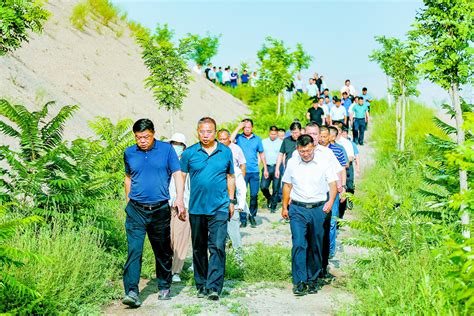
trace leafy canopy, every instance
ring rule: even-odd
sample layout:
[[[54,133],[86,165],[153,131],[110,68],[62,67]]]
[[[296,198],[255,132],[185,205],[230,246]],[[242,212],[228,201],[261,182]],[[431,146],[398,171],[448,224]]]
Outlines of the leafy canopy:
[[[195,62],[200,65],[206,65],[217,53],[219,45],[219,39],[220,35],[216,36],[213,36],[208,33],[204,36],[188,33],[186,39],[190,44],[190,50],[187,54],[187,57]]]
[[[48,12],[42,8],[38,1],[30,0],[4,0],[0,2],[0,56],[4,55],[20,47],[22,42],[28,41],[28,31],[40,32],[43,28],[43,24],[49,16]]]
[[[420,10],[416,16],[416,20],[413,25],[414,29],[409,32],[409,36],[418,48],[420,61],[420,69],[424,73],[426,78],[447,90],[453,84],[460,85],[468,83],[472,78],[474,71],[474,49],[473,45],[474,37],[474,1],[470,0],[424,0],[425,6]]]

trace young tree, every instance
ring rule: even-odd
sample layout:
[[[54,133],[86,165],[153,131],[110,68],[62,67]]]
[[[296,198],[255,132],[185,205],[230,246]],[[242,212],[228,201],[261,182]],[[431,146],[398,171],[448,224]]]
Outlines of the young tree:
[[[202,37],[196,34],[192,34],[188,33],[187,38],[183,39],[190,43],[190,49],[187,56],[197,64],[201,65],[205,65],[210,62],[211,58],[215,56],[217,53],[219,45],[219,36],[212,36],[208,33]]]
[[[412,47],[396,38],[388,38],[381,36],[375,38],[382,46],[382,48],[374,51],[369,57],[371,61],[376,61],[387,75],[394,81],[389,91],[396,101],[396,112],[397,146],[398,150],[404,151],[405,147],[405,124],[406,112],[409,102],[408,96],[417,95],[416,87],[418,80],[415,62],[415,53]]]
[[[474,33],[474,2],[470,0],[424,0],[424,7],[418,12],[413,28],[408,34],[419,49],[420,68],[425,77],[448,91],[451,98],[451,102],[455,115],[457,134],[457,142],[460,147],[465,143],[465,133],[462,127],[464,122],[460,96],[459,92],[463,84],[472,83],[472,76],[474,72],[474,51],[473,47]],[[468,191],[468,184],[467,171],[460,166],[459,171],[460,193]],[[461,206],[462,222],[467,228],[470,223],[469,213],[465,210],[465,206]],[[469,229],[464,229],[464,237],[469,238],[470,234]]]
[[[259,89],[260,87],[265,94],[274,94],[278,95],[278,102],[277,115],[280,115],[281,109],[281,93],[286,86],[291,82],[294,71],[292,67],[294,63],[294,57],[289,48],[284,45],[283,41],[271,37],[267,37],[265,42],[262,47],[257,53],[257,55],[260,65],[260,77],[258,83]]]
[[[152,91],[155,99],[159,106],[164,108],[170,112],[170,120],[171,132],[174,132],[173,111],[179,111],[188,92],[188,85],[190,81],[189,70],[186,61],[186,56],[190,49],[190,43],[189,39],[181,40],[177,46],[168,40],[170,34],[169,30],[163,33],[163,28],[157,27],[157,33],[149,37],[145,37],[138,40],[143,49],[142,58],[150,73],[149,77],[145,79],[145,86]]]
[[[314,58],[305,52],[301,43],[297,43],[296,48],[296,49],[293,53],[294,62],[295,64],[295,68],[298,73],[305,69],[309,68],[310,64],[313,59]]]
[[[28,41],[28,31],[40,32],[43,28],[43,24],[50,14],[36,1],[30,0],[4,0],[0,2],[0,56],[12,51],[20,47],[23,41]]]

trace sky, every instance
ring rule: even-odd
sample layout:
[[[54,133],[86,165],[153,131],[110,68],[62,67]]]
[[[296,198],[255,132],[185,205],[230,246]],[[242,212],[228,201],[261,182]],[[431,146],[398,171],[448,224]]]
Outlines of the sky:
[[[208,1],[118,0],[111,1],[128,14],[128,18],[136,21],[153,30],[158,24],[168,23],[169,27],[175,30],[175,37],[179,38],[188,33],[204,35],[208,32],[213,35],[220,35],[219,53],[211,60],[214,65],[238,67],[243,60],[255,65],[257,51],[261,48],[266,37],[270,36],[283,40],[286,45],[294,49],[297,43],[302,43],[305,50],[314,58],[309,69],[302,73],[304,79],[316,72],[323,75],[330,90],[339,90],[343,85],[345,79],[349,79],[359,92],[362,87],[367,87],[370,94],[376,97],[384,97],[386,93],[386,78],[376,63],[370,62],[368,57],[374,49],[380,48],[373,38],[378,35],[404,38],[414,20],[416,13],[423,5],[422,1],[413,0],[397,1],[380,0],[376,1],[327,0],[301,1],[267,1],[263,0],[245,1]],[[418,87],[420,94],[420,100],[430,106],[435,106],[448,101],[448,95],[440,88],[423,80]]]

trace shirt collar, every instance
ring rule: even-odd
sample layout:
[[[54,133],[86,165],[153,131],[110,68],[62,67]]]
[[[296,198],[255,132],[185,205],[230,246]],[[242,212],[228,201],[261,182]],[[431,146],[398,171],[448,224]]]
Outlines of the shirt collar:
[[[216,140],[214,141],[217,143],[217,147],[216,148],[209,156],[213,155],[218,152],[221,151],[222,151],[222,146],[225,146],[223,145],[218,141]],[[203,147],[201,142],[199,142],[199,147],[198,151],[201,151],[207,154],[208,154],[206,150]]]
[[[249,140],[255,137],[255,134],[253,133],[249,136],[251,137],[248,137],[244,134],[242,133],[240,134],[242,138],[243,136],[245,139],[249,139]]]

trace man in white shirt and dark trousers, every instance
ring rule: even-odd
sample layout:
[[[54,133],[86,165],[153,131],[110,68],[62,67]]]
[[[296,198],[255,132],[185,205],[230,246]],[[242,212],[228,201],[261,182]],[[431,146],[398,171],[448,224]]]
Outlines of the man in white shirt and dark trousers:
[[[293,293],[297,296],[318,293],[317,279],[322,269],[322,248],[324,232],[324,223],[327,216],[329,216],[337,193],[337,183],[338,177],[329,159],[315,154],[315,144],[311,135],[301,135],[297,140],[297,147],[298,155],[296,154],[289,160],[282,180],[284,184],[283,191],[282,217],[290,220],[290,227],[292,235],[292,265]]]
[[[275,173],[277,160],[282,142],[278,137],[278,128],[275,126],[271,126],[269,130],[269,137],[262,141],[268,172],[269,178],[261,177],[260,184],[260,188],[263,194],[267,200],[267,206],[270,210],[271,213],[275,213],[278,202],[279,194],[281,183],[280,178],[275,177]],[[272,193],[270,194],[269,188],[271,183],[272,185]],[[283,166],[280,166],[280,174],[283,170]]]

